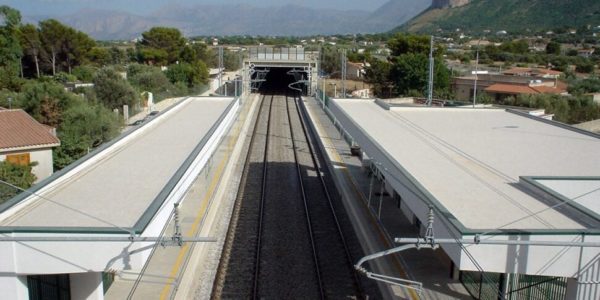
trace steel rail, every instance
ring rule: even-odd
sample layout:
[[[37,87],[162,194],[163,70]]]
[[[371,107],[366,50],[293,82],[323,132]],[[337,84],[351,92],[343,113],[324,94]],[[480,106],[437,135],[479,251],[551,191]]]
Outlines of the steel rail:
[[[260,263],[261,246],[262,240],[262,236],[264,213],[264,206],[266,195],[266,191],[268,168],[268,151],[270,131],[271,119],[273,103],[274,99],[274,95],[271,96],[271,101],[269,105],[269,109],[267,121],[267,129],[265,137],[265,144],[263,162],[263,171],[259,212],[259,217],[256,248],[254,278],[252,297],[254,299],[259,299],[259,285]],[[261,105],[262,108],[262,102]]]
[[[319,258],[317,252],[316,247],[310,214],[308,206],[308,202],[306,194],[300,165],[297,152],[297,147],[295,141],[294,128],[292,124],[290,111],[289,106],[288,96],[286,94],[285,99],[286,109],[291,137],[293,151],[296,168],[298,176],[298,181],[300,186],[302,199],[304,206],[308,229],[312,250],[313,257],[319,289],[321,299],[325,299],[325,293],[323,285],[321,273],[319,265]]]
[[[304,123],[305,112],[298,103],[302,99],[298,96],[298,102],[295,98],[295,103],[303,132],[306,137],[309,152],[314,165],[314,168],[320,181],[326,198],[339,235],[337,236],[339,237],[344,249],[348,265],[352,271],[353,268],[354,260],[349,250],[348,244],[344,235],[336,212],[333,203],[332,198],[318,163],[316,156],[317,150],[311,141],[311,137],[314,137],[309,130],[305,122]],[[363,295],[363,289],[361,285],[356,272],[352,272],[356,288],[359,295]]]

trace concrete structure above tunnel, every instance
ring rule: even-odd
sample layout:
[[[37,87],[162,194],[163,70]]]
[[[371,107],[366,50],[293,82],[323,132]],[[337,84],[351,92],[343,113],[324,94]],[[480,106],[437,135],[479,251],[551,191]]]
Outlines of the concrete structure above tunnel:
[[[310,95],[317,89],[319,51],[307,51],[303,48],[285,48],[263,47],[253,47],[248,49],[248,57],[244,60],[243,69],[245,88],[250,88],[257,90],[262,84],[261,80],[265,80],[268,73],[272,68],[286,69],[290,76],[294,76],[293,82],[304,82],[293,86],[303,89],[304,93]]]

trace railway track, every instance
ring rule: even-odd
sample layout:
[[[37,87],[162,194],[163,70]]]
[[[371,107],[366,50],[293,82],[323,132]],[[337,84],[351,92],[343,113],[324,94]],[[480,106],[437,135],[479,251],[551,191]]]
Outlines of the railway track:
[[[217,299],[301,298],[312,299],[363,298],[364,294],[359,280],[352,266],[354,260],[343,227],[338,216],[340,209],[335,207],[329,185],[323,177],[322,163],[317,148],[312,145],[313,139],[305,123],[298,102],[300,98],[294,95],[288,96],[264,95],[262,100],[250,142],[249,153],[246,160],[242,180],[213,291],[212,298]]]

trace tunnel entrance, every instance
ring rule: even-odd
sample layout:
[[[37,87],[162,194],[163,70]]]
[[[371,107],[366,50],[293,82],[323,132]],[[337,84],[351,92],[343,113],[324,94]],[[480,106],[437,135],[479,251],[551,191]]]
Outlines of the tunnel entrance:
[[[308,90],[306,82],[298,82],[301,81],[306,81],[308,77],[307,72],[299,68],[279,67],[271,67],[269,68],[256,68],[254,73],[252,79],[257,81],[254,85],[258,92],[264,94],[285,94],[292,91],[299,92],[301,89],[303,95],[306,95]],[[265,80],[262,82],[257,80]]]

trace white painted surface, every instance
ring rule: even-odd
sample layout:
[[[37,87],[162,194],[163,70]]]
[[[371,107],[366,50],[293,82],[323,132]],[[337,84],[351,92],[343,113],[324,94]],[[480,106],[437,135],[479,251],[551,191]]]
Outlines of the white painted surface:
[[[0,274],[0,297],[3,299],[28,300],[29,298],[26,276],[20,276],[8,275]]]
[[[231,102],[231,98],[191,98],[167,113],[156,118],[126,139],[125,144],[118,143],[64,176],[69,180],[54,182],[38,193],[58,203],[47,201],[34,197],[22,202],[31,202],[28,206],[21,209],[18,214],[10,210],[1,215],[5,218],[0,224],[6,226],[98,227],[132,227],[138,220],[196,146],[226,109]]]
[[[101,284],[92,289],[92,285],[97,284],[97,278],[101,272],[109,270],[121,271],[126,270],[140,270],[147,258],[150,250],[150,243],[100,242],[1,242],[0,247],[0,272],[9,276],[0,279],[0,290],[18,291],[14,286],[14,280],[18,274],[54,274],[77,273],[74,277],[75,286],[71,285],[75,293],[80,283],[84,284],[80,292],[91,291],[92,299],[103,299]],[[221,139],[233,122],[240,103],[236,102],[212,135],[167,199],[142,233],[141,236],[158,236],[167,221],[173,206],[184,195],[192,181],[204,167]],[[54,188],[60,185],[78,181],[78,173],[87,173],[97,168],[97,164],[109,159],[114,153],[118,153],[127,147],[127,143],[138,138],[153,139],[152,135],[144,135],[145,130],[156,131],[161,129],[155,127],[159,122],[150,124],[144,131],[134,133],[68,173],[49,186]],[[196,121],[203,118],[202,122],[209,122],[212,118],[207,118],[205,114],[215,113],[214,122],[232,100],[216,99],[202,99],[223,108],[219,111],[215,111],[215,106],[211,109],[200,109],[184,105],[186,113],[178,114],[181,107],[157,118],[190,118]],[[42,236],[79,237],[102,236],[103,234],[86,233],[82,234],[44,233],[45,228],[41,233],[10,233],[3,236]],[[48,215],[42,224],[53,227],[62,225],[64,216]],[[99,189],[92,191],[101,196],[107,193],[106,184],[102,184]],[[22,213],[23,206],[17,205],[16,209],[7,210],[4,214]],[[191,130],[204,134],[212,124],[207,127],[195,127]],[[152,183],[135,176],[130,180],[136,179],[147,185]],[[122,166],[125,173],[131,175],[130,166]],[[117,211],[122,208],[108,207],[114,213],[129,213]],[[117,236],[128,237],[128,232],[121,235],[105,234],[111,237]],[[192,141],[194,146],[200,141],[203,135]],[[155,160],[163,152],[149,157]],[[95,216],[97,210],[91,210],[90,215]],[[177,140],[172,146],[176,147],[181,141]],[[102,297],[96,297],[98,288]],[[77,227],[87,225],[85,221]],[[81,201],[90,200],[82,197]],[[157,165],[150,161],[153,167]],[[94,193],[87,196],[94,197]]]
[[[597,180],[563,180],[557,179],[547,180],[537,179],[536,181],[557,193],[562,195],[568,199],[574,199],[573,201],[589,209],[597,214],[600,214],[600,178]]]
[[[88,272],[86,273],[78,273],[70,274],[70,284],[71,298],[75,300],[104,300],[102,273],[96,272]]]
[[[495,229],[519,218],[549,207],[517,187],[519,176],[591,176],[600,175],[600,140],[574,132],[499,110],[478,109],[404,108],[391,108],[388,112],[369,100],[345,100],[337,99],[332,109],[344,125],[351,119],[360,127],[354,135],[363,135],[367,139],[371,139],[387,152],[386,156],[404,168],[412,176],[466,227],[473,229]],[[536,216],[504,227],[502,229],[583,229],[578,222],[552,209]],[[401,175],[392,173],[395,178]]]
[[[425,224],[427,219],[426,191],[434,195],[440,206],[446,208],[467,228],[484,230],[493,229],[549,207],[543,202],[515,187],[520,176],[592,176],[600,174],[600,162],[597,158],[600,148],[598,140],[581,134],[502,111],[471,109],[432,109],[410,108],[385,110],[370,100],[347,100],[335,99],[331,109],[339,122],[377,165],[390,185],[402,196],[404,206]],[[530,246],[473,245],[466,248],[485,271],[494,272],[568,277],[599,276],[600,268],[588,267],[598,264],[600,253],[598,248]],[[525,240],[579,242],[583,235],[576,233],[568,234],[556,233],[552,234],[552,230],[571,230],[586,229],[575,220],[555,210],[549,210],[535,218],[529,218],[502,228],[529,230],[539,229],[549,231],[541,234],[499,235],[493,239],[507,240],[512,239]],[[461,270],[479,270],[464,251],[453,243],[441,246]],[[442,222],[438,215],[434,228],[436,238],[461,237],[472,240],[474,236],[463,236],[455,227]],[[585,241],[599,241],[600,237],[585,235]],[[598,290],[598,283],[591,285],[590,289]],[[587,273],[578,273],[585,268]]]
[[[32,172],[37,178],[36,183],[41,181],[45,179],[53,174],[53,162],[52,149],[43,149],[36,149],[28,151],[22,151],[11,153],[4,153],[0,154],[0,161],[6,160],[6,155],[13,154],[30,153],[30,162],[37,162],[37,165],[32,168]]]

